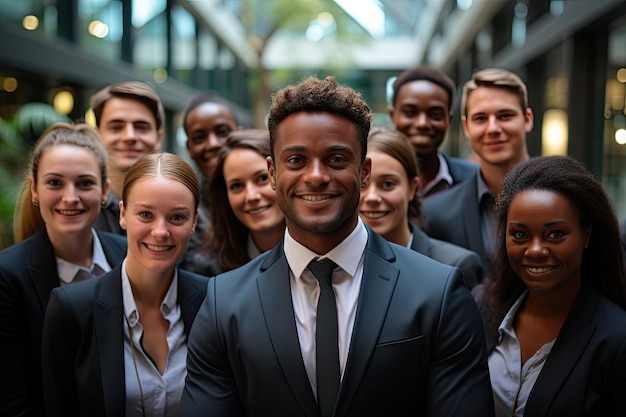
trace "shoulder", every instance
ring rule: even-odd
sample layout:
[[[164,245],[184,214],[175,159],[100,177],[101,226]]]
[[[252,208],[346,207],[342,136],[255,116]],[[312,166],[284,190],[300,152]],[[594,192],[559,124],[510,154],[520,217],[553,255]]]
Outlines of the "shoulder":
[[[31,236],[29,238],[8,247],[0,251],[0,269],[11,268],[20,264],[20,262],[15,261],[24,257],[31,253],[33,245],[33,240]]]
[[[209,277],[192,272],[180,269],[178,269],[178,276],[180,285],[188,288],[193,290],[197,290],[206,291],[206,287],[209,280]]]
[[[127,241],[126,237],[115,233],[99,230],[95,230],[103,246],[110,245],[114,245],[120,247],[127,247]]]
[[[479,165],[460,158],[452,157],[448,156],[444,154],[443,156],[447,163],[450,174],[452,177],[454,182],[454,186],[465,181],[470,178],[473,174],[479,170]]]
[[[459,263],[475,263],[480,266],[482,264],[479,256],[475,252],[454,244],[430,237],[428,237],[431,250],[431,254],[434,259],[439,260],[446,263],[450,263],[455,265]]]

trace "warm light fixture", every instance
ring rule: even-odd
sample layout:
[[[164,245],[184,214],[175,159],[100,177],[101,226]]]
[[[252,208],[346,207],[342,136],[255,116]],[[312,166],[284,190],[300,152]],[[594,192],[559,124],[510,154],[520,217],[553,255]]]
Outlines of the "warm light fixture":
[[[57,112],[64,115],[68,115],[73,109],[74,105],[74,98],[71,92],[64,90],[59,90],[55,95],[53,99],[53,106]]]
[[[22,23],[23,27],[27,30],[31,31],[36,29],[39,25],[39,20],[36,16],[32,15],[28,15],[23,18]]]
[[[567,155],[568,125],[567,113],[565,110],[557,109],[551,109],[553,110],[548,110],[544,113],[542,129],[542,156],[553,155]]]

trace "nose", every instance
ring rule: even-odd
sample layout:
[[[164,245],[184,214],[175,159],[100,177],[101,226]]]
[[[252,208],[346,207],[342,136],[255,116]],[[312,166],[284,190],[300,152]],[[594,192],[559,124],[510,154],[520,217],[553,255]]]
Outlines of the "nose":
[[[361,191],[361,199],[363,203],[371,205],[378,204],[381,199],[376,186],[370,183],[365,189]]]
[[[330,177],[328,173],[328,169],[322,160],[315,158],[308,165],[305,172],[304,181],[313,185],[319,185],[331,182],[330,181]]]
[[[226,140],[226,138],[218,135],[212,132],[208,134],[207,139],[205,142],[205,149],[211,152],[215,152],[222,148]]]
[[[535,238],[530,241],[525,253],[528,257],[544,257],[548,255],[548,250],[541,238]]]
[[[162,218],[158,218],[153,222],[152,233],[151,231],[152,236],[158,239],[164,239],[168,238],[170,234],[166,220]]]
[[[249,202],[257,201],[261,199],[261,196],[260,191],[258,186],[254,184],[249,184],[246,186],[245,195],[246,201]]]
[[[76,203],[80,201],[80,198],[73,184],[68,184],[63,194],[63,198],[65,202],[70,203]]]
[[[132,123],[126,123],[122,132],[123,134],[123,138],[126,140],[134,140],[136,136],[136,132],[134,127]]]
[[[414,120],[414,123],[415,127],[420,128],[428,127],[429,125],[429,119],[426,113],[427,112],[418,112]]]
[[[500,132],[501,128],[497,118],[495,115],[491,115],[488,117],[488,121],[487,128],[488,132]]]

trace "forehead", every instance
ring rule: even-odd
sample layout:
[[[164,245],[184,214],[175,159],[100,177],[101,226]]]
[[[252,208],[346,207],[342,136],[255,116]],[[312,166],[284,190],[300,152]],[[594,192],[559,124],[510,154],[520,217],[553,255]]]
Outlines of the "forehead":
[[[579,217],[579,213],[577,208],[568,197],[562,194],[551,190],[539,189],[529,189],[520,192],[513,197],[508,212],[508,217],[509,221],[518,221],[524,219],[523,223],[543,223],[551,220],[560,219],[578,223]]]
[[[491,110],[508,109],[522,110],[519,95],[513,91],[507,88],[492,86],[480,86],[473,90],[468,92],[466,105],[467,113],[481,111],[487,107]]]
[[[103,107],[101,118],[103,121],[107,119],[119,119],[124,120],[136,117],[140,117],[149,121],[156,126],[156,118],[149,107],[141,101],[132,98],[124,97],[113,97],[106,101]]]
[[[165,207],[172,206],[180,206],[183,202],[189,204],[193,204],[193,193],[183,183],[160,175],[158,176],[147,177],[137,181],[132,185],[128,193],[127,200],[140,204],[142,203]],[[162,198],[165,194],[169,198]]]
[[[310,150],[328,147],[348,147],[356,153],[361,151],[361,144],[356,126],[347,118],[337,114],[326,112],[296,112],[284,118],[275,130],[274,151],[279,154],[283,149],[295,146],[300,147],[304,150]]]
[[[231,113],[229,108],[223,104],[218,103],[214,102],[205,102],[200,104],[194,108],[189,112],[188,118],[201,118],[207,121],[211,121],[218,118],[227,119],[234,124],[234,119]]]
[[[423,80],[416,80],[405,83],[398,90],[396,100],[401,104],[399,101],[413,98],[417,99],[422,98],[430,98],[439,100],[447,105],[449,101],[448,94],[444,88],[437,84],[431,81],[422,79]]]

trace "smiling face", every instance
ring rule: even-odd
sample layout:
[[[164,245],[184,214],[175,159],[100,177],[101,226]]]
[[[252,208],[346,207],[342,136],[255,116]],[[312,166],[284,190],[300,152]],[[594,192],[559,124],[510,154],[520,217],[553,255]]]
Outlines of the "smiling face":
[[[348,119],[336,114],[324,112],[296,112],[287,117],[277,126],[273,148],[275,160],[269,160],[269,170],[272,187],[276,190],[278,203],[285,215],[289,233],[297,241],[319,254],[326,253],[351,233],[357,222],[360,189],[365,187],[369,180],[371,164],[369,159],[361,163],[362,148],[355,125]]]
[[[158,272],[172,272],[176,263],[184,254],[187,248],[189,239],[195,228],[197,217],[194,198],[192,192],[180,182],[160,176],[145,178],[134,183],[127,196],[126,203],[120,202],[120,226],[127,231],[128,251],[126,266],[129,276],[141,276],[145,271]]]
[[[518,95],[504,88],[480,86],[469,94],[466,105],[467,115],[462,117],[463,128],[472,148],[479,157],[482,164],[510,167],[528,158],[528,153],[526,147],[526,133],[530,132],[533,126],[533,117],[531,109],[521,109]]]
[[[97,158],[92,152],[82,147],[70,145],[54,145],[44,151],[41,157],[35,181],[31,181],[31,191],[33,199],[39,201],[39,208],[49,236],[52,242],[61,242],[72,234],[91,234],[91,228],[100,213],[101,202],[106,199],[106,193],[108,189],[108,183],[102,184],[102,170]]]
[[[506,232],[506,248],[510,264],[515,272],[529,289],[545,291],[562,289],[580,285],[580,269],[585,246],[589,241],[591,229],[581,227],[579,213],[570,201],[562,195],[549,190],[526,190],[516,195],[511,202],[507,215]]]
[[[420,80],[407,83],[401,86],[397,93],[394,108],[390,110],[390,118],[396,129],[408,137],[418,158],[436,157],[436,152],[443,141],[450,121],[449,106],[449,98],[446,90],[436,84],[426,80]]]
[[[187,116],[184,128],[188,138],[187,147],[190,157],[196,164],[206,179],[210,180],[217,164],[219,150],[222,148],[227,138],[230,136],[231,132],[237,129],[237,125],[229,109],[222,104],[210,102],[206,102],[193,109]]]
[[[284,216],[276,201],[276,193],[270,185],[266,158],[255,151],[250,149],[233,149],[224,160],[223,171],[229,203],[235,215],[253,234],[284,229]]]
[[[117,97],[113,97],[106,102],[102,111],[99,126],[100,133],[108,154],[108,168],[113,171],[120,172],[127,172],[130,168],[141,156],[158,151],[162,145],[163,132],[157,129],[157,124],[155,116],[146,104],[134,99]]]
[[[369,150],[368,155],[372,162],[371,176],[369,185],[361,193],[359,212],[361,219],[377,233],[390,241],[406,246],[410,236],[410,230],[408,226],[408,207],[416,192],[419,182],[419,177],[409,179],[405,170],[400,162],[386,153],[378,150]]]

